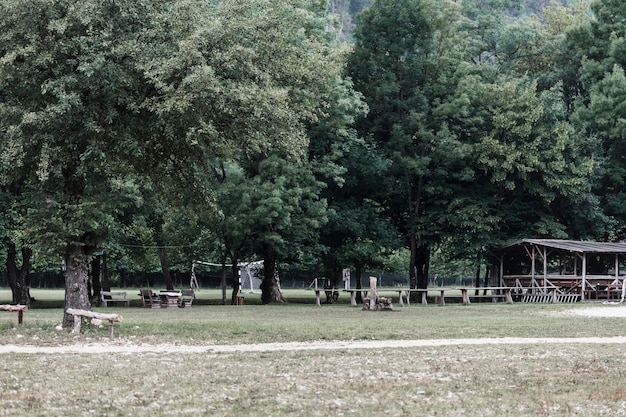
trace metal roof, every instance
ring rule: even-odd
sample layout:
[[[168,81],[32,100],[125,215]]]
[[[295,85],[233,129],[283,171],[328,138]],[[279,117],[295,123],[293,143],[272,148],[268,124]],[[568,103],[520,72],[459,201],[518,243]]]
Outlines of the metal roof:
[[[496,250],[499,252],[519,246],[524,246],[533,245],[564,250],[572,252],[585,253],[626,253],[626,242],[613,243],[609,242],[577,241],[573,240],[545,239],[523,239]]]

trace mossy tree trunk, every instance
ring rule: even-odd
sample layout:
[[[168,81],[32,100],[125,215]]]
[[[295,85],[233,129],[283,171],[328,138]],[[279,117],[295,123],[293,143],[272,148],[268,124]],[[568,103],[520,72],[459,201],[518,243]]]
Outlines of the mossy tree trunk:
[[[68,245],[66,253],[64,257],[65,263],[65,311],[69,308],[85,310],[91,310],[91,304],[89,298],[87,289],[88,273],[88,264],[87,255],[84,247],[77,245]],[[64,313],[63,323],[62,324],[63,328],[73,328],[74,324],[74,316]]]

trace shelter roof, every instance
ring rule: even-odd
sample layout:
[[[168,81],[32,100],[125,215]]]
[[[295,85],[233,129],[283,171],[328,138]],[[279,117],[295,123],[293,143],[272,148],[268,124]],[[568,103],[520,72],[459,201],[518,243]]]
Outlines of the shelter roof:
[[[512,249],[520,248],[524,246],[529,246],[533,245],[557,249],[573,252],[584,253],[609,253],[613,254],[618,253],[626,253],[626,242],[619,242],[615,243],[607,242],[581,241],[552,239],[522,239],[496,250],[496,252],[506,252]]]

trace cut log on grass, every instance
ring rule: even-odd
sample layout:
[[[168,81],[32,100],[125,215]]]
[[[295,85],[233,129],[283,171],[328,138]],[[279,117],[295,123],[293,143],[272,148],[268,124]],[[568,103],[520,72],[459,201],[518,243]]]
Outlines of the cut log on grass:
[[[393,307],[391,298],[378,297],[374,303],[370,298],[364,298],[363,309],[366,310],[393,310]]]
[[[109,323],[109,337],[113,339],[113,322],[120,322],[124,319],[121,315],[112,313],[99,313],[87,310],[75,309],[70,308],[66,310],[67,314],[74,316],[74,322],[73,333],[80,333],[81,325],[83,317],[91,319],[91,322],[96,325],[102,324],[102,320],[107,320]]]

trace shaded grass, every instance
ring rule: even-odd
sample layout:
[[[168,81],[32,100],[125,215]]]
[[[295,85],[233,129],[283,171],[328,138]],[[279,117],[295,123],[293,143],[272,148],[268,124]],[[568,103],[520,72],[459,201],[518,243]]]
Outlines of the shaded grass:
[[[327,340],[473,338],[478,337],[568,337],[623,336],[624,320],[593,317],[575,317],[562,313],[571,308],[584,308],[590,304],[526,304],[484,303],[467,306],[450,303],[444,307],[433,305],[414,305],[389,311],[373,312],[346,304],[314,306],[312,298],[308,304],[302,304],[225,306],[199,303],[188,309],[154,309],[113,307],[95,309],[104,312],[116,312],[124,315],[124,321],[115,325],[116,339],[152,343],[247,343]],[[70,344],[78,337],[54,329],[62,322],[63,308],[34,308],[25,313],[23,325],[18,327],[16,314],[0,312],[0,334],[3,343],[29,343],[34,340],[41,344]],[[107,331],[87,324],[82,337],[106,337]],[[210,301],[213,294],[204,291],[200,294]]]

